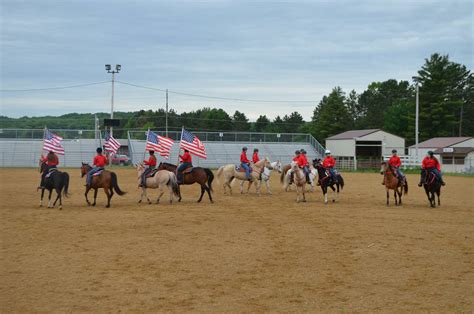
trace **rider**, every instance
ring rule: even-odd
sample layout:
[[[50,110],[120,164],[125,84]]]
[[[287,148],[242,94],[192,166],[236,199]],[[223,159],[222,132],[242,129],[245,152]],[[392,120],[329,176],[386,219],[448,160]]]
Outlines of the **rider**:
[[[255,148],[253,153],[252,160],[254,164],[255,164],[260,161],[258,154],[259,150],[256,148]]]
[[[404,175],[400,170],[399,168],[401,167],[401,160],[399,156],[397,154],[397,150],[395,149],[392,150],[392,155],[388,162],[388,164],[394,168],[396,175],[396,177],[400,180],[404,180]],[[383,180],[382,184],[384,185],[385,183]],[[404,183],[403,181],[401,182]]]
[[[183,176],[182,171],[189,167],[192,167],[192,159],[191,155],[187,149],[184,149],[184,154],[179,156],[181,160],[181,164],[177,169],[177,176],[178,184],[182,184],[184,180],[183,181]]]
[[[96,149],[97,155],[94,157],[93,162],[94,167],[87,173],[86,182],[87,186],[91,186],[93,174],[99,171],[104,169],[105,165],[109,162],[106,156],[102,155],[102,151],[103,151],[101,147],[100,147]]]
[[[39,188],[39,189],[44,188],[44,181],[46,176],[49,172],[52,169],[56,169],[59,162],[58,156],[52,151],[49,151],[47,155],[45,156],[41,156],[41,161],[42,163],[46,163],[47,166],[45,170],[41,175],[41,182]]]
[[[309,164],[306,156],[306,152],[303,148],[302,150],[301,148],[300,153],[297,163],[298,162],[299,167],[302,168],[304,173],[306,177],[307,182],[309,182],[310,181],[309,176],[310,172],[309,168]]]
[[[301,152],[299,151],[301,150],[297,150],[295,151],[295,155],[292,160],[292,161],[298,164],[298,160],[299,160]],[[288,170],[290,171],[290,184],[293,183],[293,177],[294,175],[292,169]]]
[[[433,151],[427,151],[427,156],[423,159],[422,164],[422,171],[426,170],[435,174],[437,179],[440,180],[441,183],[444,187],[445,183],[442,177],[441,169],[440,164],[437,158],[433,156],[435,155]],[[418,186],[422,187],[422,177],[420,177],[420,181],[418,185]]]
[[[329,171],[331,178],[333,181],[333,182],[337,184],[338,182],[336,174],[334,168],[336,164],[336,160],[331,156],[331,152],[330,150],[326,150],[325,153],[326,156],[322,164],[323,168],[324,168]]]
[[[147,166],[144,171],[141,178],[141,182],[140,187],[146,186],[146,176],[155,168],[157,163],[157,159],[155,155],[153,150],[150,150],[149,153],[149,159],[143,161],[146,166]]]
[[[246,174],[246,179],[249,180],[250,180],[250,173],[251,171],[250,166],[250,162],[247,157],[246,155],[247,149],[247,147],[243,147],[242,150],[241,157],[240,155],[241,168],[242,166],[245,170]]]

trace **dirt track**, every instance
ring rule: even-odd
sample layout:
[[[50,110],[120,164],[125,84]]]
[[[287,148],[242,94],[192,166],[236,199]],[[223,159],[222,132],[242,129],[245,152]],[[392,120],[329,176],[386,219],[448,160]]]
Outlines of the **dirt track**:
[[[183,187],[184,202],[169,205],[165,194],[163,204],[139,205],[134,169],[117,169],[120,187],[129,193],[123,197],[114,196],[111,208],[105,209],[105,196],[101,191],[97,207],[86,207],[83,195],[83,181],[79,179],[79,169],[70,169],[72,197],[65,200],[63,210],[39,208],[39,193],[34,192],[40,176],[34,169],[0,169],[2,194],[1,201],[0,308],[2,312],[116,312],[120,310],[130,312],[173,311],[227,312],[298,311],[365,312],[369,311],[398,312],[406,311],[471,312],[474,307],[474,178],[446,177],[447,186],[442,192],[442,207],[430,209],[424,192],[416,186],[417,176],[409,176],[410,189],[402,207],[385,207],[385,194],[379,174],[344,174],[347,185],[336,204],[324,205],[320,191],[307,194],[308,204],[295,204],[296,193],[283,193],[276,176],[272,178],[273,196],[239,195],[223,196],[221,186],[214,184],[216,204],[210,204],[206,196],[201,204],[196,204],[199,187]]]

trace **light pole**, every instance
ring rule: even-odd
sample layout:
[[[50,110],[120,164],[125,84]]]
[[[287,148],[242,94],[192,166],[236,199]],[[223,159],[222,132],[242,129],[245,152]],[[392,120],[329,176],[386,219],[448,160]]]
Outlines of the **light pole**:
[[[419,152],[418,148],[419,138],[419,79],[421,79],[417,76],[413,76],[412,78],[416,85],[416,100],[415,125],[415,140],[416,158],[416,162],[419,162]]]
[[[105,68],[107,72],[112,74],[112,86],[111,105],[111,112],[110,119],[113,119],[114,105],[114,89],[115,73],[119,73],[121,69],[121,65],[117,64],[116,63],[115,70],[112,70],[111,65],[106,63]],[[113,126],[110,126],[110,136],[113,136]]]

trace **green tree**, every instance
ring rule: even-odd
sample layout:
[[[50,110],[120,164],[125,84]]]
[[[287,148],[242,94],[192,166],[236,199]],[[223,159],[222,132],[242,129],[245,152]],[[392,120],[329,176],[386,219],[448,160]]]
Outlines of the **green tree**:
[[[295,111],[296,112],[293,112],[289,115],[285,115],[283,118],[282,132],[289,133],[293,133],[298,132],[300,128],[304,125],[304,121],[302,115]]]
[[[257,132],[262,132],[269,126],[270,122],[270,120],[265,116],[267,115],[260,115],[256,121],[254,125],[254,130]]]
[[[232,117],[233,125],[233,130],[236,131],[249,131],[250,129],[250,124],[248,123],[248,119],[245,114],[240,112],[237,109]]]

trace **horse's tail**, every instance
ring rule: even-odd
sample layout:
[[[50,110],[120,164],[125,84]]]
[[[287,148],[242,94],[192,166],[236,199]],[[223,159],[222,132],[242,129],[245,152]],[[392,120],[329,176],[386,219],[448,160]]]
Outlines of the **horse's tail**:
[[[116,174],[113,172],[111,172],[111,180],[112,186],[115,191],[117,194],[122,196],[123,195],[127,193],[122,191],[121,190],[118,185],[118,182]]]
[[[286,174],[286,172],[283,168],[283,172],[282,170],[280,177],[280,182],[283,183],[284,182],[284,178]]]
[[[68,173],[64,172],[63,175],[63,181],[64,187],[63,194],[65,198],[69,197],[68,191],[69,183],[69,177]]]
[[[169,174],[169,180],[167,184],[169,186],[171,186],[173,192],[176,197],[180,197],[180,191],[179,186],[177,182],[177,178],[175,174],[171,172]]]
[[[343,189],[344,185],[344,180],[342,176],[340,175],[339,174],[338,182],[340,185],[341,190]]]
[[[217,170],[216,175],[217,179],[219,180],[222,175],[224,167],[225,166],[222,166]]]
[[[406,195],[408,192],[408,184],[407,180],[405,180],[404,189],[404,194]]]
[[[211,190],[209,191],[213,191],[212,187],[212,183],[214,179],[214,175],[212,171],[208,168],[203,168],[206,173],[208,177],[208,181],[207,181],[209,189]]]

